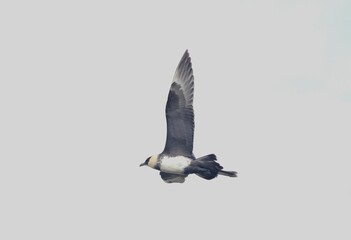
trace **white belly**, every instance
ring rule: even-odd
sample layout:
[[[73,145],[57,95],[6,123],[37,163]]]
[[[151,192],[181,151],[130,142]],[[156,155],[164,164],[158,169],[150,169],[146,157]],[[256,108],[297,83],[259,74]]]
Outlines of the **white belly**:
[[[184,168],[188,167],[190,165],[191,159],[186,157],[180,156],[176,156],[178,157],[165,157],[161,159],[160,170],[163,172],[170,173],[179,174],[183,173]]]

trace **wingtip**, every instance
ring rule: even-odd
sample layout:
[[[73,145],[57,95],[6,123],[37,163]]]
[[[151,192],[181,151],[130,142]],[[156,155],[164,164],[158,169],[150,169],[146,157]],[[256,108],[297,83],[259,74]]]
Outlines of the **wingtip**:
[[[184,51],[184,56],[189,57],[189,52],[187,48],[185,52]]]
[[[187,48],[183,55],[177,67],[176,72],[180,70],[178,69],[182,66],[184,66],[184,67],[188,65],[187,62],[190,63],[190,69],[191,67],[191,58],[189,54],[188,50]]]

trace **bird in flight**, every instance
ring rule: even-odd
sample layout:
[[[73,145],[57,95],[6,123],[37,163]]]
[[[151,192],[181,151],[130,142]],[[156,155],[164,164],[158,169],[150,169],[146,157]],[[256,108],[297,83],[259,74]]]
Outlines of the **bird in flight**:
[[[217,161],[216,154],[211,154],[198,158],[193,155],[194,121],[193,98],[194,92],[194,79],[191,60],[187,49],[177,67],[170,89],[166,106],[167,134],[165,147],[162,153],[147,158],[140,166],[147,166],[160,171],[161,178],[167,183],[183,183],[189,174],[195,174],[205,179],[209,180],[221,175],[232,177],[237,177],[236,171],[224,171],[222,166]]]

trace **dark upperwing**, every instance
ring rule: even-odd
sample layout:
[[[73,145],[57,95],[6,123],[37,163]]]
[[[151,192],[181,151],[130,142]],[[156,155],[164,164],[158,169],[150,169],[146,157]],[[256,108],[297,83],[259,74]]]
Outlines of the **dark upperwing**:
[[[193,157],[193,147],[194,125],[193,94],[194,96],[194,79],[191,61],[188,51],[186,51],[183,56],[178,65],[170,89],[166,106],[167,134],[166,144],[163,153],[168,155],[175,156],[179,155],[184,156]]]

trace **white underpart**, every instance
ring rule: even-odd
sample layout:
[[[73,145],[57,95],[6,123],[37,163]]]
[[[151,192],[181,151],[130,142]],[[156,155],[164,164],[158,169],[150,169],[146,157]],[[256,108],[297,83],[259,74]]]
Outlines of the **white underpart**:
[[[182,174],[184,169],[185,168],[189,166],[192,160],[189,158],[181,156],[173,157],[168,157],[166,156],[161,159],[160,170],[163,172],[177,174]]]

